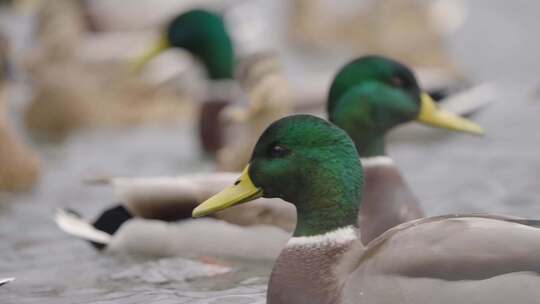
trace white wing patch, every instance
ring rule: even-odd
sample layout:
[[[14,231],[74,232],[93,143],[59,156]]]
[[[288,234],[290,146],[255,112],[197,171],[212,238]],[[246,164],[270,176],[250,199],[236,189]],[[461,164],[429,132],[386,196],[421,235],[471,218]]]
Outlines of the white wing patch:
[[[0,278],[0,286],[2,286],[6,284],[15,280],[16,279],[12,277],[10,278]]]
[[[86,240],[95,242],[103,244],[107,244],[111,241],[112,237],[111,235],[105,232],[99,230],[94,227],[79,217],[64,210],[58,209],[55,214],[54,219],[59,228],[69,234]]]

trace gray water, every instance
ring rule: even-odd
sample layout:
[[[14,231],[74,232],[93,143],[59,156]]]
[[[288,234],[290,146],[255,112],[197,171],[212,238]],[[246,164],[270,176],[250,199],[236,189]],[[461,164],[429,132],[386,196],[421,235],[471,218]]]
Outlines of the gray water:
[[[207,277],[212,271],[198,262],[180,258],[151,259],[140,257],[102,255],[85,243],[63,234],[51,220],[54,209],[60,207],[74,207],[86,216],[94,216],[115,200],[109,188],[84,186],[80,181],[84,178],[103,175],[142,176],[167,175],[212,169],[210,163],[199,157],[197,144],[190,126],[180,125],[178,127],[152,126],[115,130],[95,130],[76,133],[61,145],[40,144],[36,146],[43,159],[44,174],[40,184],[32,193],[14,196],[0,196],[0,277],[17,277],[16,281],[0,289],[0,303],[263,303],[267,277],[272,266],[244,261],[228,261],[232,273]],[[540,25],[537,15],[540,3],[533,1],[476,0],[469,2],[471,9],[467,23],[462,30],[450,39],[451,50],[476,79],[495,81],[498,89],[497,101],[473,118],[487,130],[486,137],[474,137],[407,125],[391,135],[390,153],[430,215],[461,212],[485,212],[509,214],[540,219],[540,102],[532,93],[535,85],[540,84],[539,69],[540,40],[534,32]]]

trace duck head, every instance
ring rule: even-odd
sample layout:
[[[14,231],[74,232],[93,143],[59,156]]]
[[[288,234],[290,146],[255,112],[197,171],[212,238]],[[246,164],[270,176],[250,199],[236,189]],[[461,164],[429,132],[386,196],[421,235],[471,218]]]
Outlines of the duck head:
[[[364,157],[384,155],[384,135],[394,127],[407,122],[416,121],[434,127],[479,135],[483,133],[481,127],[470,121],[447,111],[438,108],[430,96],[421,89],[415,76],[409,68],[399,62],[380,56],[364,56],[352,61],[344,66],[336,75],[331,86],[327,106],[329,120],[346,131],[355,143],[360,155]]]
[[[179,48],[184,49],[200,60],[205,67],[209,78],[214,80],[223,79],[232,79],[234,70],[234,53],[232,41],[227,31],[223,18],[219,15],[203,9],[194,9],[183,13],[172,19],[165,28],[159,41],[143,55],[135,61],[133,69],[138,72],[152,59],[164,51],[170,48]]]
[[[250,201],[262,196],[269,198],[280,198],[296,206],[298,218],[294,236],[317,235],[351,225],[356,226],[363,179],[363,171],[354,145],[345,132],[328,121],[309,115],[296,115],[280,119],[269,126],[259,139],[253,151],[252,158],[238,180],[231,186],[199,205],[193,212],[194,217],[203,216],[232,206]]]

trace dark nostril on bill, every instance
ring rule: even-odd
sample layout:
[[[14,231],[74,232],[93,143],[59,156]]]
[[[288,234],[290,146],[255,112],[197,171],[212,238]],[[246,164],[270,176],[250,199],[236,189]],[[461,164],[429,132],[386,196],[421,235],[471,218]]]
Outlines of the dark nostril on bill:
[[[234,184],[235,186],[239,184],[241,181],[242,180],[237,180]]]

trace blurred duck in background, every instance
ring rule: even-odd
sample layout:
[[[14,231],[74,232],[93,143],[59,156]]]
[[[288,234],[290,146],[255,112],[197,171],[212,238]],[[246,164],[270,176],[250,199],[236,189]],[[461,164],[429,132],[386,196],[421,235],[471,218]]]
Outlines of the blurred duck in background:
[[[242,169],[243,161],[249,160],[251,152],[248,147],[252,147],[267,126],[278,118],[285,116],[292,112],[291,97],[281,61],[276,53],[268,51],[269,52],[259,52],[247,55],[240,61],[236,76],[248,100],[242,104],[238,103],[227,106],[220,117],[225,130],[224,139],[224,146],[217,152],[217,168],[222,171],[238,171]]]
[[[493,101],[496,94],[494,85],[489,83],[476,84],[454,60],[446,42],[447,37],[456,32],[465,23],[467,8],[465,1],[439,0],[430,1],[416,0],[391,0],[335,1],[329,2],[323,1],[295,0],[290,2],[289,22],[287,28],[287,35],[291,44],[303,50],[307,54],[317,57],[352,57],[369,54],[377,54],[394,58],[413,68],[421,84],[434,100],[440,103],[441,107],[460,115],[469,116]],[[333,68],[326,72],[312,73],[304,76],[306,85],[299,85],[305,90],[311,87],[326,88],[333,74]]]
[[[38,181],[40,174],[40,162],[38,156],[19,138],[11,125],[8,107],[8,94],[9,84],[8,79],[12,71],[10,67],[10,63],[8,58],[9,48],[7,37],[0,32],[0,191],[21,191],[28,190],[34,186]]]
[[[236,56],[232,38],[222,16],[207,10],[199,9],[191,9],[174,18],[167,27],[163,38],[151,49],[136,62],[134,68],[137,72],[153,58],[168,48],[181,48],[186,50],[200,61],[207,72],[209,83],[206,97],[200,109],[199,124],[200,138],[204,151],[217,154],[217,167],[221,170],[239,170],[243,162],[249,159],[249,149],[244,148],[253,145],[266,126],[274,120],[291,112],[292,106],[286,79],[277,54],[271,51],[263,50]]]
[[[465,86],[469,80],[452,59],[445,41],[446,37],[457,31],[465,21],[467,10],[465,1],[437,0],[433,1],[403,0],[323,1],[295,0],[291,2],[290,24],[288,34],[292,41],[306,48],[327,52],[343,50],[349,50],[356,54],[381,54],[401,61],[409,66],[413,66],[420,76],[422,85],[436,97],[442,96]]]
[[[364,179],[364,171],[357,155],[357,148],[366,151],[370,147],[362,147],[362,143],[353,143],[344,131],[331,123],[311,115],[294,115],[279,120],[268,127],[255,146],[252,158],[236,182],[201,204],[193,212],[193,217],[199,217],[262,197],[279,198],[294,204],[298,220],[292,236],[277,258],[269,279],[267,294],[267,304],[300,303],[446,303],[508,303],[517,299],[519,303],[537,304],[540,292],[536,287],[540,282],[540,245],[537,241],[540,237],[539,221],[491,215],[449,215],[424,218],[407,222],[392,228],[368,243],[364,241],[363,223],[358,221],[356,214],[364,209],[366,190],[361,186],[369,187],[370,181]],[[364,90],[360,89],[345,93],[344,99],[357,96]],[[400,111],[410,107],[401,103]],[[234,240],[235,245],[244,240]],[[339,107],[342,100],[333,105]]]
[[[153,37],[149,32],[92,32],[92,29],[99,27],[98,21],[90,18],[87,5],[90,1],[53,0],[31,2],[25,6],[26,12],[35,18],[35,35],[32,39],[34,45],[26,55],[23,68],[29,78],[34,93],[25,114],[25,124],[34,133],[51,139],[62,139],[76,130],[83,128],[132,125],[148,122],[170,122],[190,117],[190,102],[178,102],[189,100],[189,96],[181,94],[168,86],[157,86],[150,82],[131,75],[128,64],[144,44]]]
[[[384,138],[387,132],[404,123],[414,121],[440,128],[479,135],[484,132],[478,125],[437,107],[429,95],[422,91],[412,71],[404,65],[387,58],[376,56],[366,56],[353,61],[343,67],[336,75],[330,89],[327,105],[329,119],[347,132],[357,146],[358,153],[365,168],[366,185],[363,206],[359,214],[363,242],[367,243],[395,225],[425,216],[422,209],[391,159],[386,154]],[[113,179],[109,181],[125,205],[111,208],[101,215],[93,225],[84,222],[76,213],[62,210],[57,213],[56,220],[60,228],[71,234],[96,243],[97,247],[128,252],[160,252],[184,251],[182,238],[190,235],[187,225],[195,225],[198,220],[184,220],[176,228],[182,233],[149,237],[150,229],[137,228],[145,222],[134,218],[140,217],[168,221],[183,219],[203,200],[216,191],[216,187],[234,184],[237,173],[212,173],[170,178],[144,179]],[[224,232],[252,231],[262,224],[281,228],[283,233],[276,239],[265,238],[265,251],[273,243],[272,252],[279,251],[287,234],[285,231],[292,231],[296,224],[295,212],[291,205],[278,203],[272,200],[259,199],[251,205],[240,205],[228,211],[217,213],[214,219],[206,219],[201,226],[213,224],[237,228],[222,230],[208,226],[204,231],[220,231],[206,240],[211,244],[222,244],[225,239],[234,240],[239,239],[233,234],[228,235]],[[288,152],[277,147],[268,152],[277,156]],[[146,246],[141,241],[140,233],[154,241]],[[222,251],[204,252],[208,245],[201,245],[201,254],[217,254]],[[162,231],[169,229],[174,226],[161,222]],[[257,245],[244,253],[252,254]],[[96,234],[104,236],[98,241]],[[157,226],[156,221],[147,221]],[[245,254],[239,250],[236,255]]]

